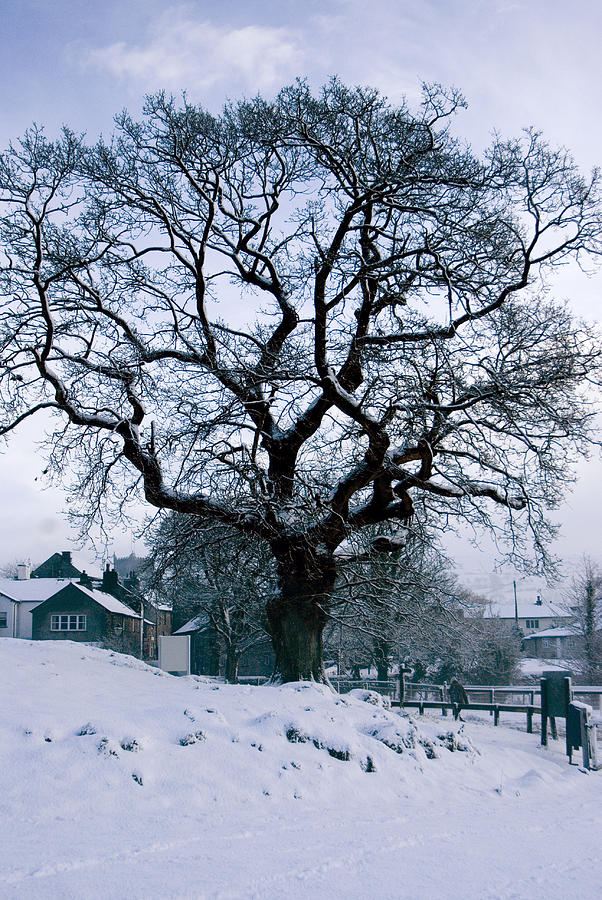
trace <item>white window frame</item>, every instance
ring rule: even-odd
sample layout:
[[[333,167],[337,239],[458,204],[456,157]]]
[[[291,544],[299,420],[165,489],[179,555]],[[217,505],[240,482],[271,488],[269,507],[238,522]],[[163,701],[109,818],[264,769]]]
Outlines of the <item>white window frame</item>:
[[[63,613],[51,614],[50,630],[54,632],[79,631],[87,631],[87,616],[83,614]]]
[[[8,628],[8,613],[5,611],[0,611],[0,628]]]

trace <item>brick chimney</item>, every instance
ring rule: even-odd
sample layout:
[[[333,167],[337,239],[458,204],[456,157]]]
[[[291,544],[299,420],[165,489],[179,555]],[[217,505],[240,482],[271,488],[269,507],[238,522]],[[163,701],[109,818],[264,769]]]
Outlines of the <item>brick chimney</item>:
[[[121,597],[121,592],[117,570],[111,570],[109,562],[107,563],[103,573],[102,586],[103,591],[112,595],[118,599]]]
[[[93,584],[91,578],[87,574],[85,570],[83,570],[80,576],[78,583],[83,586],[89,589],[93,589]]]

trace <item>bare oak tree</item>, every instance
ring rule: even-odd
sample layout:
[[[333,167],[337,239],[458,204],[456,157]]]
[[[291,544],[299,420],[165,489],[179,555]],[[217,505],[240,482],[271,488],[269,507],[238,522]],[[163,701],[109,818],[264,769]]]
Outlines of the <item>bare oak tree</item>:
[[[334,79],[315,97],[303,82],[284,89],[271,103],[260,98],[229,105],[219,117],[159,94],[148,99],[141,122],[120,114],[112,141],[90,146],[67,130],[54,143],[35,127],[0,158],[2,317],[0,336],[3,434],[37,411],[51,410],[62,422],[50,438],[52,471],[66,473],[90,515],[107,499],[134,497],[138,488],[152,507],[218,521],[259,537],[271,547],[280,586],[266,608],[281,678],[323,680],[322,635],[337,571],[336,551],[348,536],[389,522],[391,531],[370,544],[375,553],[400,547],[405,522],[423,515],[443,531],[454,516],[488,522],[491,509],[503,509],[512,540],[534,539],[538,552],[545,552],[545,509],[559,500],[576,454],[587,450],[594,413],[590,388],[599,378],[599,349],[585,330],[546,297],[541,280],[552,266],[599,252],[601,232],[599,178],[582,179],[566,151],[550,149],[536,132],[511,141],[496,139],[481,160],[452,135],[450,121],[463,99],[438,87],[426,87],[421,108],[393,107],[374,90],[346,88]]]

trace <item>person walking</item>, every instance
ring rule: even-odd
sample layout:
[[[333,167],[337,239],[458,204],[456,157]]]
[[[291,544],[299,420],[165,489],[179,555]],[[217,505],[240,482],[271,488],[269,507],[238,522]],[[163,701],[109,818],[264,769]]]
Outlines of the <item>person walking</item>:
[[[453,678],[449,685],[448,692],[451,702],[455,704],[454,717],[456,720],[465,721],[459,717],[462,709],[466,707],[469,701],[467,693],[464,687],[457,678]]]

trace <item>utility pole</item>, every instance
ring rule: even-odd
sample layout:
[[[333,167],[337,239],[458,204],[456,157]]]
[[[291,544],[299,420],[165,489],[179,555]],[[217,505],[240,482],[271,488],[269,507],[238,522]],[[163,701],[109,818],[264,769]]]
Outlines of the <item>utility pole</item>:
[[[140,603],[140,614],[141,618],[140,625],[140,659],[143,660],[144,658],[144,601],[141,596]]]
[[[517,593],[516,580],[513,581],[514,596],[515,618],[515,626],[518,631],[518,612]]]

